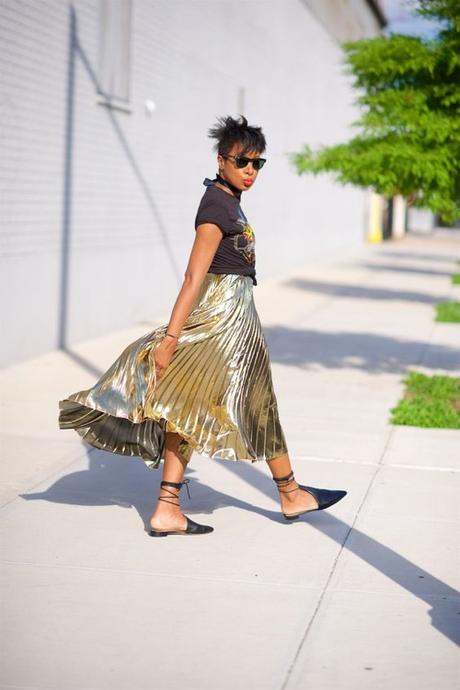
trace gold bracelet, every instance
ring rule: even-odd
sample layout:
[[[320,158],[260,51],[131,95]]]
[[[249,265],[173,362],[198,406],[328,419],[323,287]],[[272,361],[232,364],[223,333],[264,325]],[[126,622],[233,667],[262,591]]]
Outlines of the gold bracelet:
[[[169,333],[164,334],[167,336],[168,336],[178,339],[179,336],[174,335]]]

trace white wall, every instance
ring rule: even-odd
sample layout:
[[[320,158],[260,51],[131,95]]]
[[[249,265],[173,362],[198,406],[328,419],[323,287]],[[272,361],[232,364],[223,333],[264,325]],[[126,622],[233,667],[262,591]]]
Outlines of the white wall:
[[[268,142],[267,163],[252,190],[243,194],[242,205],[256,233],[257,280],[284,272],[328,251],[360,244],[364,238],[365,193],[333,183],[328,177],[298,177],[285,155],[302,147],[343,141],[353,133],[349,125],[357,115],[348,78],[344,75],[339,43],[307,3],[300,0],[193,0],[134,0],[132,60],[132,111],[111,110],[97,103],[95,88],[98,66],[98,1],[79,0],[72,5],[61,0],[3,0],[0,10],[1,155],[0,159],[2,263],[1,278],[4,318],[1,361],[3,365],[141,321],[148,321],[170,312],[180,286],[194,235],[193,221],[202,193],[204,176],[213,177],[217,166],[207,130],[219,115],[244,113],[252,124],[262,125]],[[70,46],[71,7],[75,12],[79,50]],[[145,111],[145,99],[153,99],[157,107],[150,117]],[[370,12],[365,1],[361,3],[359,13]]]

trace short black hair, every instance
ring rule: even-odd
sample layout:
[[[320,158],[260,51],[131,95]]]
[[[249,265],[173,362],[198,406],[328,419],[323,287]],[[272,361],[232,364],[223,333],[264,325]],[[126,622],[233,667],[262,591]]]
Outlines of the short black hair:
[[[208,136],[217,140],[213,147],[220,155],[228,155],[234,144],[238,143],[244,145],[240,153],[244,154],[254,150],[258,153],[264,153],[266,146],[266,140],[261,127],[248,125],[248,121],[244,116],[240,114],[241,122],[229,116],[223,117],[218,117],[216,125],[208,130]]]

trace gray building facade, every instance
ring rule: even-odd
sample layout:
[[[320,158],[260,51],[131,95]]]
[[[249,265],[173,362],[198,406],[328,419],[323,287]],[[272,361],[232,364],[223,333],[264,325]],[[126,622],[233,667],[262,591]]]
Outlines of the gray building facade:
[[[2,360],[3,366],[135,323],[168,317],[181,284],[194,236],[193,217],[205,188],[201,181],[217,172],[216,156],[206,132],[219,116],[244,114],[251,124],[262,126],[267,139],[267,162],[252,190],[242,195],[242,206],[255,231],[258,282],[302,265],[316,256],[363,243],[366,231],[367,193],[348,186],[344,188],[326,177],[297,176],[286,155],[308,145],[337,143],[352,135],[351,122],[357,117],[350,77],[344,71],[340,41],[380,34],[384,21],[376,3],[363,0],[80,0],[2,0],[0,7],[1,226]]]

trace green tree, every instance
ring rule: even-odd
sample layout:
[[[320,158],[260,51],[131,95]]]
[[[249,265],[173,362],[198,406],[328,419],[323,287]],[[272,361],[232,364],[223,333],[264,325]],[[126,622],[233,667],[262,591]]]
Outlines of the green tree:
[[[361,106],[360,118],[352,123],[352,127],[360,127],[359,133],[348,142],[312,150],[308,144],[299,152],[288,154],[298,174],[332,172],[341,184],[349,183],[371,189],[387,197],[402,195],[410,205],[429,208],[448,223],[460,218],[460,0],[419,0],[416,10],[419,14],[441,20],[443,27],[433,40],[397,34],[343,43],[344,63],[354,78],[353,86],[360,91],[355,103]]]

